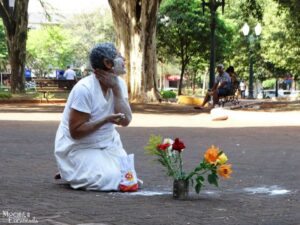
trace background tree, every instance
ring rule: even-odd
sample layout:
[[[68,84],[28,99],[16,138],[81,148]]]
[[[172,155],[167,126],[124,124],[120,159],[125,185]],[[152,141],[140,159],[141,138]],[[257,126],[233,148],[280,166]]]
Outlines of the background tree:
[[[226,34],[230,33],[231,37],[230,41],[225,42],[226,49],[227,52],[223,53],[223,61],[226,67],[230,66],[230,65],[234,66],[236,72],[237,72],[239,80],[249,80],[249,58],[251,57],[254,63],[255,72],[257,72],[260,67],[262,61],[260,52],[261,53],[259,41],[262,35],[258,38],[256,38],[252,35],[255,35],[253,29],[256,25],[258,23],[262,21],[264,11],[260,1],[252,0],[231,0],[227,6],[223,16],[221,18],[223,23],[226,24],[227,29],[225,32]],[[247,22],[251,29],[250,37],[249,36],[245,37],[242,32],[242,28],[245,22]],[[249,37],[251,39],[251,43],[250,45]],[[228,38],[224,38],[225,40]]]
[[[59,26],[53,26],[45,26],[39,29],[29,31],[27,45],[27,64],[30,68],[34,69],[38,76],[44,76],[46,73],[55,68],[58,69],[64,69],[68,65],[72,64],[75,58],[73,52],[77,45],[75,45],[72,34],[67,30],[64,29]]]
[[[207,71],[205,71],[209,64],[210,52],[209,50],[210,46],[209,42],[210,32],[210,15],[208,11],[203,14],[201,6],[198,0],[191,1],[165,0],[160,7],[160,13],[158,21],[158,30],[157,34],[158,44],[158,52],[160,56],[164,54],[163,58],[174,57],[178,59],[181,70],[181,81],[179,87],[179,96],[181,93],[183,75],[187,72],[190,76],[192,87],[195,88],[196,81],[200,79],[199,75],[206,74]],[[233,49],[233,41],[235,36],[235,31],[234,26],[230,20],[225,20],[224,17],[217,14],[218,29],[216,31],[216,60],[218,63],[222,63],[232,56]]]
[[[24,79],[24,73],[26,54],[26,41],[27,37],[28,15],[28,4],[29,0],[15,0],[14,7],[9,7],[9,0],[0,0],[0,17],[2,18],[5,29],[6,34],[6,38],[8,50],[9,60],[11,67],[11,89],[12,93],[21,92],[25,92]]]
[[[300,13],[299,15],[300,9],[300,1],[296,0],[275,0],[281,7],[282,5],[282,9],[284,9],[288,11],[290,16],[290,21],[293,23],[300,25]],[[299,26],[298,28],[300,28]]]
[[[69,19],[62,25],[67,32],[72,34],[72,38],[74,43],[74,51],[73,53],[75,66],[80,66],[88,64],[88,59],[89,53],[92,47],[96,44],[102,42],[116,42],[116,36],[114,30],[111,12],[112,11],[108,10],[97,9],[93,12],[89,13],[83,13],[74,15],[73,17]]]
[[[6,66],[8,63],[8,53],[6,44],[6,40],[4,27],[2,21],[0,21],[0,70],[2,71],[6,70]]]
[[[200,87],[201,84],[205,84],[208,77],[207,74],[208,76],[208,57],[205,57],[205,59],[201,57],[193,57],[190,62],[187,69],[188,71],[189,79],[187,79],[191,81],[192,94],[195,94],[196,92],[196,86]],[[202,88],[206,88],[205,86]]]
[[[284,19],[279,21],[285,25],[285,30],[287,31],[286,40],[280,45],[284,45],[285,52],[282,54],[285,58],[288,63],[286,64],[287,68],[286,69],[292,74],[294,78],[295,84],[294,88],[296,89],[297,87],[296,85],[298,81],[300,73],[300,66],[299,68],[300,60],[300,41],[299,37],[300,27],[300,13],[299,15],[300,7],[300,1],[296,0],[275,0],[275,2],[279,4],[277,8],[276,13],[278,15],[282,18],[282,14],[284,15]],[[276,20],[279,17],[275,17]]]
[[[129,0],[120,2],[119,0],[108,0],[111,8],[116,32],[118,46],[120,47],[121,52],[123,52],[127,60],[127,81],[131,99],[134,100],[144,102],[156,100],[159,98],[159,93],[157,89],[156,82],[156,24],[157,14],[161,0],[142,1],[140,0]]]
[[[158,43],[157,47],[160,55],[164,54],[166,58],[170,57],[175,57],[179,60],[180,68],[180,80],[179,84],[178,95],[182,95],[182,88],[183,78],[187,68],[193,57],[197,57],[201,56],[204,57],[208,55],[208,46],[205,42],[209,37],[209,20],[200,13],[200,9],[198,1],[172,0],[167,0],[162,3],[160,10],[160,15],[158,19],[157,35]]]

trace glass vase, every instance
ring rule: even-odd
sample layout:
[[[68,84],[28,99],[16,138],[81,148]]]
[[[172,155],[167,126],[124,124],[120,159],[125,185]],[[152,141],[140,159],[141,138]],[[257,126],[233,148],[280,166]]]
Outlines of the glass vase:
[[[175,179],[173,183],[173,197],[174,199],[183,200],[188,198],[189,190],[189,181],[187,180],[181,179],[177,180]]]

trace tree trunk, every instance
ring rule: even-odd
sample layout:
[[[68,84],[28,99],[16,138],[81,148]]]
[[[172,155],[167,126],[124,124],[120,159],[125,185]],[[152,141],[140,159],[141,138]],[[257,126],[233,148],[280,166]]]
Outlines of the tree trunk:
[[[192,91],[193,95],[195,95],[196,83],[196,78],[197,72],[195,71],[193,72],[192,81]]]
[[[123,52],[127,60],[126,62],[127,72],[127,83],[131,101],[145,102],[158,100],[160,98],[156,83],[156,77],[157,73],[156,68],[156,44],[155,40],[156,32],[156,22],[159,5],[161,0],[144,1],[138,0],[128,0],[124,1],[114,0],[108,0],[111,8],[117,36],[117,44],[120,48],[120,51]]]
[[[25,92],[24,77],[24,73],[26,54],[27,27],[28,25],[28,4],[29,0],[16,0],[15,3],[14,8],[10,8],[8,5],[8,1],[5,2],[1,1],[0,4],[0,15],[3,21],[5,28],[8,48],[9,60],[11,67],[11,89],[12,93],[21,92]]]
[[[204,97],[206,90],[206,88],[207,78],[209,70],[208,70],[206,67],[203,81],[202,90],[202,94]]]
[[[182,95],[182,89],[183,81],[183,77],[185,72],[186,64],[185,62],[182,62],[181,66],[181,70],[180,79],[179,83],[178,96]]]

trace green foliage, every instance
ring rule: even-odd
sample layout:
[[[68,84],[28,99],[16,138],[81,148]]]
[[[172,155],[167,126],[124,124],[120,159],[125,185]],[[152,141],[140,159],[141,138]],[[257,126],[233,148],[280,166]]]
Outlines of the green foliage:
[[[167,90],[159,92],[161,93],[162,98],[167,99],[172,98],[176,98],[176,93],[173,91],[170,90]]]
[[[27,65],[31,68],[37,71],[37,75],[42,76],[46,72],[54,68],[61,69],[72,63],[73,59],[73,52],[74,46],[72,37],[71,33],[63,29],[59,26],[45,26],[41,28],[36,30],[30,30],[28,34],[27,47]]]
[[[157,155],[158,153],[157,148],[157,144],[158,146],[161,142],[162,144],[162,138],[161,136],[151,135],[149,139],[148,143],[144,148],[145,151],[153,155]]]
[[[194,58],[200,57],[208,60],[209,54],[209,45],[207,45],[207,41],[209,38],[209,20],[207,15],[203,16],[201,12],[199,1],[195,0],[188,1],[182,0],[168,0],[162,2],[157,24],[157,42],[158,56],[161,61],[167,61],[174,58],[176,59],[179,65],[181,77],[186,72],[188,66]],[[179,91],[181,90],[182,86],[179,86]]]
[[[95,12],[78,14],[71,18],[64,24],[64,27],[70,34],[71,32],[74,44],[74,55],[73,53],[74,60],[74,64],[79,67],[80,66],[88,63],[88,59],[89,53],[92,48],[95,44],[103,42],[115,42],[116,37],[113,24],[112,17],[110,10],[98,9],[94,11]]]
[[[198,0],[187,1],[183,0],[166,0],[161,4],[157,27],[157,40],[158,58],[162,61],[168,61],[168,59],[175,57],[176,59],[182,75],[188,76],[193,86],[200,83],[200,75],[209,67],[210,49],[210,13],[207,9],[203,15],[201,4]],[[236,34],[239,28],[231,21],[222,16],[217,13],[216,46],[216,61],[222,63],[228,59],[232,58],[232,53],[234,49],[236,41]]]
[[[101,15],[99,15],[99,10],[93,12],[78,14],[73,17],[60,26],[45,26],[40,29],[34,30],[30,30],[28,34],[27,47],[27,65],[36,71],[37,75],[41,76],[49,71],[53,69],[64,69],[68,65],[72,65],[75,67],[80,67],[83,65],[88,65],[88,60],[89,52],[96,43],[108,41],[114,42],[115,36],[112,19],[111,15],[109,11],[101,11]]]
[[[157,160],[167,169],[167,175],[170,176],[174,177],[176,179],[181,179],[182,177],[182,171],[178,170],[177,165],[178,160],[181,160],[181,155],[179,154],[173,154],[172,152],[165,150],[167,151],[162,151],[158,149],[158,145],[162,143],[162,137],[160,136],[151,135],[148,142],[147,146],[144,147],[145,151],[152,155],[156,155],[157,156]]]
[[[0,70],[2,70],[2,71],[6,69],[6,65],[8,62],[8,52],[6,42],[5,31],[2,20],[0,18]]]
[[[286,72],[290,72],[295,76],[300,73],[299,63],[300,59],[299,48],[300,50],[300,43],[298,35],[300,28],[297,18],[292,16],[300,3],[292,0],[245,0],[241,1],[237,0],[231,0],[225,9],[225,14],[223,19],[227,25],[234,31],[235,35],[232,41],[228,43],[230,52],[224,53],[224,61],[226,65],[233,65],[240,78],[247,79],[249,75],[249,63],[250,49],[252,53],[251,56],[254,63],[254,67],[255,79],[264,80],[274,77],[280,77],[284,76]],[[242,35],[241,28],[246,21],[249,24],[250,28],[249,38],[251,35],[251,42]],[[262,25],[262,33],[259,37],[255,37],[254,28],[259,21]],[[274,65],[270,70],[269,64]],[[277,2],[281,3],[279,6]]]
[[[273,89],[274,88],[276,83],[276,79],[274,78],[272,79],[270,79],[263,81],[262,85],[264,89]]]
[[[274,1],[278,2],[281,7],[282,10],[285,11],[289,12],[289,18],[290,24],[292,24],[295,29],[295,25],[299,31],[300,27],[300,17],[299,13],[300,9],[300,1],[296,0],[276,0]]]
[[[200,162],[198,166],[192,171],[188,174],[186,178],[187,180],[191,180],[192,185],[195,185],[195,189],[196,193],[199,193],[204,184],[205,179],[204,175],[207,174],[207,180],[209,184],[212,184],[218,187],[218,177],[217,172],[218,164],[211,164],[203,160],[204,161]]]
[[[9,92],[4,92],[0,91],[0,99],[10,99],[12,96],[13,95]]]
[[[299,74],[300,72],[299,64],[300,60],[300,43],[297,30],[300,30],[295,24],[291,22],[291,11],[281,10],[279,5],[273,1],[269,0],[266,2],[266,6],[264,18],[265,25],[264,25],[262,45],[263,58],[274,65],[273,76],[283,76],[286,71],[288,71],[293,74]]]
[[[214,185],[218,187],[218,177],[216,173],[216,171],[212,171],[212,173],[208,175],[208,177],[207,178],[209,183]]]
[[[175,56],[183,63],[187,64],[192,57],[200,55],[204,56],[208,56],[209,47],[205,43],[209,37],[209,18],[203,16],[200,10],[199,2],[194,0],[190,1],[180,0],[168,0],[162,2],[160,9],[160,13],[158,17],[157,32],[157,40],[158,54],[168,59],[171,56]]]
[[[182,154],[183,150],[182,148],[180,151],[173,145],[176,145],[176,141],[182,144],[183,148],[185,148],[184,144],[176,138],[174,143],[172,139],[164,139],[163,141],[161,136],[151,135],[149,139],[148,143],[144,148],[146,152],[152,155],[156,156],[157,161],[161,163],[165,167],[167,171],[167,175],[172,177],[176,180],[183,180],[190,181],[195,188],[196,193],[200,192],[203,186],[206,179],[208,183],[214,185],[218,187],[218,179],[219,179],[217,171],[219,167],[224,166],[227,161],[227,157],[224,153],[213,146],[210,149],[210,151],[214,151],[218,154],[214,162],[207,162],[204,158],[190,173],[186,173],[183,168]],[[231,170],[231,166],[227,165],[228,170]]]
[[[264,9],[260,3],[260,1],[254,0],[244,0],[246,1],[241,1],[241,6],[240,10],[243,15],[244,18],[249,18],[251,17],[256,18],[256,19],[261,21],[263,17],[263,11]]]

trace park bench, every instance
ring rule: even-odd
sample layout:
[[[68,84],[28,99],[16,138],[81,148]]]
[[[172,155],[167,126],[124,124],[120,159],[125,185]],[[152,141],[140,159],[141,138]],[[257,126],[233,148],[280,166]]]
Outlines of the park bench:
[[[232,103],[233,105],[237,105],[241,102],[239,102],[238,93],[238,88],[234,88],[234,86],[231,90],[229,95],[220,97],[219,100],[219,104],[218,102],[219,106],[225,107],[223,106],[227,103]]]
[[[75,81],[64,80],[50,79],[35,79],[36,87],[36,92],[44,94],[43,95],[43,97],[47,99],[48,98],[50,93],[67,93],[71,90],[70,85],[71,84],[77,82]]]

